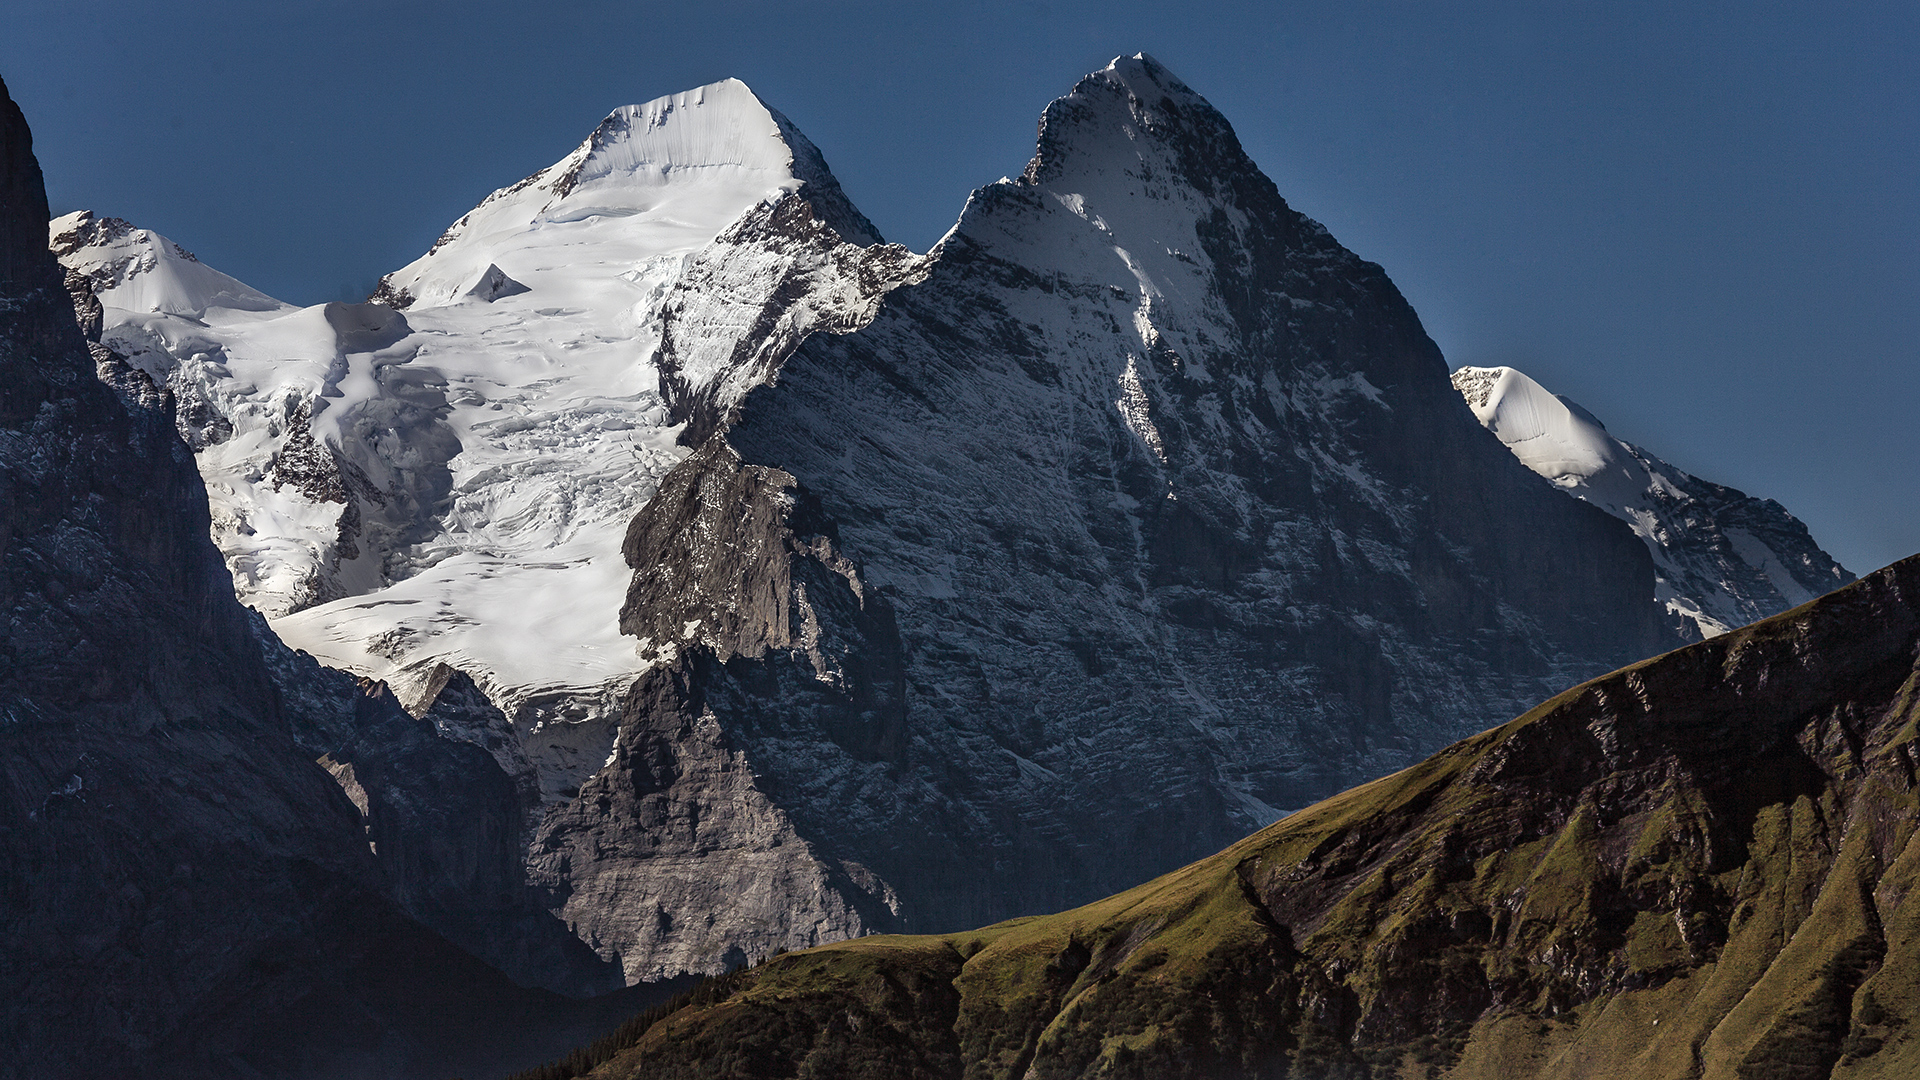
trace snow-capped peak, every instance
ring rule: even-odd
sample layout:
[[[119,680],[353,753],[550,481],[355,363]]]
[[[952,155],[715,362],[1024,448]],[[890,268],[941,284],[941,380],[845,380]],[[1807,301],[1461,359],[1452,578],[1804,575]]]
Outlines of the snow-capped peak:
[[[881,292],[918,274],[922,259],[885,244],[846,199],[814,145],[735,79],[614,111],[561,162],[491,196],[452,226],[429,253],[384,280],[377,303],[290,308],[206,267],[171,242],[121,222],[79,215],[53,223],[54,247],[65,267],[90,283],[105,304],[101,342],[174,392],[177,420],[207,482],[214,538],[233,572],[236,591],[286,641],[334,666],[386,680],[411,703],[432,696],[447,668],[466,672],[536,742],[487,744],[550,799],[561,799],[605,759],[619,697],[644,663],[617,624],[629,572],[620,548],[627,523],[683,454],[684,398],[697,397],[716,416],[771,371],[779,352],[813,331],[845,333],[870,320]]]
[[[1139,350],[1129,377],[1125,357],[1113,358],[1098,379],[1123,391],[1122,400],[1139,402],[1129,388],[1136,380],[1148,400],[1162,375],[1208,382],[1216,375],[1203,357],[1222,355],[1208,344],[1209,330],[1232,321],[1217,288],[1218,274],[1236,270],[1214,265],[1215,254],[1253,241],[1251,232],[1283,221],[1293,235],[1258,238],[1310,256],[1354,262],[1317,224],[1294,215],[1245,153],[1226,118],[1152,57],[1144,53],[1118,59],[1079,80],[1069,93],[1049,103],[1042,115],[1035,152],[1019,179],[976,189],[955,225],[933,250],[939,258],[962,245],[1031,269],[1057,288],[1093,290],[1131,308],[1121,316],[1137,331]]]
[[[1691,623],[1707,638],[1784,610],[1853,580],[1851,575],[1813,542],[1804,525],[1778,504],[1699,479],[1610,434],[1594,414],[1511,367],[1466,367],[1455,370],[1451,379],[1475,417],[1524,464],[1557,487],[1625,521],[1647,546],[1658,570],[1657,595],[1671,613]]]
[[[1629,498],[1644,488],[1641,477],[1628,475],[1621,462],[1626,455],[1623,444],[1612,438],[1589,412],[1574,407],[1517,369],[1463,367],[1452,376],[1476,418],[1497,436],[1530,469],[1563,488],[1592,483],[1609,473],[1628,478],[1632,488],[1614,493]]]
[[[496,273],[537,293],[550,275],[566,278],[581,261],[632,269],[650,257],[703,245],[752,206],[811,185],[836,204],[844,201],[816,147],[737,79],[730,79],[612,111],[567,157],[516,184],[493,193],[446,231],[426,255],[384,278],[375,299],[400,307],[456,303],[487,292],[483,278]],[[869,223],[855,213],[826,215],[848,239],[866,243],[877,239]]]
[[[1212,187],[1218,172],[1258,172],[1242,151],[1225,117],[1154,58],[1144,53],[1114,59],[1108,66],[1081,79],[1068,94],[1052,102],[1042,114],[1037,150],[1021,179],[1043,185],[1075,185],[1086,175],[1110,173],[1119,165],[1127,174],[1150,185],[1175,180]]]
[[[198,319],[214,308],[246,312],[289,311],[290,306],[200,262],[191,252],[156,232],[136,228],[120,218],[98,218],[90,211],[82,210],[54,219],[49,225],[49,247],[69,271],[83,274],[100,303],[132,312],[172,314]]]

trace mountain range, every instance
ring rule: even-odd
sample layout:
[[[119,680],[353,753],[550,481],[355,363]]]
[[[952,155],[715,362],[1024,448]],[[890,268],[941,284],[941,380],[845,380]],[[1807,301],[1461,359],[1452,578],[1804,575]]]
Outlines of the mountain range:
[[[147,1058],[188,1075],[307,1068],[425,1069],[451,1044],[487,1063],[527,1059],[654,992],[616,990],[880,931],[941,932],[1080,904],[1162,873],[1621,664],[1739,625],[1851,580],[1784,510],[1666,466],[1513,371],[1448,367],[1388,277],[1286,204],[1216,110],[1149,56],[1120,58],[1047,107],[1028,169],[975,192],[951,231],[925,255],[885,243],[790,121],[732,80],[613,112],[571,155],[482,202],[364,303],[293,307],[215,271],[163,236],[87,212],[47,220],[23,118],[7,129],[9,514],[4,584],[16,603],[4,736],[17,748],[6,802],[11,949],[24,1077]],[[423,978],[452,998],[444,1031],[403,1006]],[[71,1005],[89,981],[125,986],[110,1024]],[[93,768],[139,781],[140,796],[102,796]]]

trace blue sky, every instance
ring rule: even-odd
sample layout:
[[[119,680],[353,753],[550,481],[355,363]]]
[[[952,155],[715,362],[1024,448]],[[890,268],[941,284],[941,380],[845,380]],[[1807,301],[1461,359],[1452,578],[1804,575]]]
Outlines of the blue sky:
[[[565,155],[610,108],[738,75],[817,142],[854,200],[891,238],[924,249],[953,221],[970,189],[1023,167],[1043,105],[1117,53],[1149,50],[1222,110],[1290,202],[1393,275],[1453,363],[1511,363],[1596,412],[1614,432],[1699,475],[1784,502],[1848,568],[1862,572],[1920,550],[1920,457],[1912,433],[1920,380],[1920,5],[1906,3],[1131,3],[640,3],[395,0],[168,3],[10,1],[0,19],[0,73],[29,117],[56,211],[86,207],[162,231],[224,271],[291,302],[362,296],[379,275],[412,259],[478,198]]]

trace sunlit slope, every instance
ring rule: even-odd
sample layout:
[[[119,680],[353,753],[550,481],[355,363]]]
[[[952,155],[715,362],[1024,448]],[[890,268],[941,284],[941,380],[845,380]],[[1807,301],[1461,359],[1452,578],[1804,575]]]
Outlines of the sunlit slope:
[[[1906,1077],[1920,1072],[1920,908],[1915,786],[1916,644],[1920,637],[1920,556],[1777,617],[1601,677],[1410,768],[1294,814],[1213,857],[1087,907],[944,937],[873,937],[776,958],[742,977],[725,998],[672,1014],[591,1074],[598,1077],[1575,1077]]]

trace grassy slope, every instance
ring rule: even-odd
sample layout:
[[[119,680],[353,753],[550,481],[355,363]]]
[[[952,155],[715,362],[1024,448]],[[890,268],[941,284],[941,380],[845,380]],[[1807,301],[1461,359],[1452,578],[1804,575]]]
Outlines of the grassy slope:
[[[1915,845],[1916,638],[1920,638],[1920,559],[1910,559],[1785,616],[1603,676],[1410,768],[1297,813],[1214,856],[1084,908],[943,937],[872,937],[779,957],[755,970],[725,1000],[677,1011],[592,1073],[595,1077],[1255,1077],[1693,1077],[1747,1080],[1920,1076],[1920,895],[1920,845]]]

